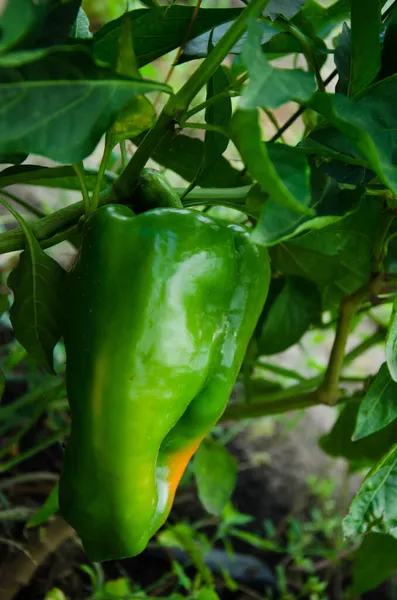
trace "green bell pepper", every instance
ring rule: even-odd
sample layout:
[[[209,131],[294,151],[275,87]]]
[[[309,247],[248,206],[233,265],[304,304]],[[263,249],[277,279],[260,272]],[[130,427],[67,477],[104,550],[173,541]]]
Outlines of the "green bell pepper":
[[[224,411],[268,291],[270,272],[267,250],[253,245],[246,229],[218,221],[196,211],[168,208],[153,209],[136,216],[126,206],[114,205],[98,209],[86,224],[81,251],[73,268],[66,278],[64,338],[67,356],[67,389],[71,410],[71,434],[66,449],[60,484],[60,512],[80,535],[88,556],[95,561],[129,557],[140,553],[168,517],[177,486],[192,455]]]

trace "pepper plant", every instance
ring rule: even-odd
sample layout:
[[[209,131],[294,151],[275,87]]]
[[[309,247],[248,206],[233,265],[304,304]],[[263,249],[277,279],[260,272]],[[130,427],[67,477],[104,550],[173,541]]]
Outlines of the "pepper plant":
[[[0,201],[18,222],[15,228],[0,233],[0,254],[23,251],[6,284],[14,295],[9,315],[16,338],[37,364],[37,386],[20,400],[42,411],[45,404],[65,396],[64,369],[54,362],[54,348],[74,330],[75,341],[69,345],[67,370],[77,355],[80,388],[95,397],[107,358],[96,354],[98,373],[89,375],[85,356],[79,354],[79,335],[86,341],[86,317],[105,296],[94,297],[97,283],[106,280],[101,267],[117,246],[117,265],[136,251],[141,260],[108,285],[122,295],[135,294],[134,307],[149,329],[151,316],[142,291],[151,267],[141,252],[139,236],[149,235],[143,225],[108,241],[79,273],[81,287],[73,297],[76,322],[65,301],[71,279],[46,250],[67,240],[79,251],[100,214],[134,215],[142,225],[155,214],[175,216],[160,242],[161,219],[151,226],[159,246],[142,245],[149,253],[160,252],[161,243],[181,235],[195,261],[221,253],[226,219],[257,249],[248,268],[226,278],[228,250],[224,240],[224,267],[218,275],[218,285],[230,290],[232,308],[219,310],[217,294],[205,293],[193,277],[198,299],[207,298],[197,315],[204,320],[216,317],[213,336],[227,315],[242,309],[235,290],[267,285],[265,264],[270,256],[271,274],[269,293],[252,307],[253,323],[239,340],[241,324],[236,322],[238,364],[245,397],[215,416],[225,423],[322,405],[336,406],[341,410],[333,430],[320,441],[324,450],[368,471],[344,521],[344,536],[362,544],[357,553],[364,576],[353,583],[357,592],[371,587],[397,567],[397,560],[381,561],[396,543],[397,509],[393,486],[397,472],[397,316],[392,307],[397,292],[396,199],[397,192],[395,95],[397,91],[397,2],[374,0],[322,2],[314,0],[255,0],[233,7],[213,8],[200,0],[195,4],[159,3],[153,0],[107,19],[89,1],[82,8],[80,0],[9,0],[0,9],[0,72]],[[280,353],[299,343],[307,331],[335,330],[328,364],[313,378],[286,368]],[[26,201],[11,186],[15,184],[79,192],[82,199],[49,213]],[[211,511],[219,514],[233,490],[234,478],[226,474],[227,482],[215,505],[205,494],[205,454],[231,462],[214,442],[204,442],[193,461],[200,492]],[[382,366],[360,376],[353,391],[346,383],[345,370],[356,358],[377,344],[385,355]],[[388,323],[376,322],[375,332],[347,352],[348,339],[358,322],[380,305],[389,308]],[[210,222],[213,241],[197,239],[183,223],[192,218]],[[81,446],[76,461],[85,453],[104,397],[99,394],[86,416],[87,447]],[[0,409],[3,436],[13,430],[18,409],[5,403]],[[362,565],[375,547],[381,567],[370,578]],[[123,417],[109,403],[101,417],[106,424],[121,422]],[[27,456],[11,457],[5,444],[2,473],[22,462]],[[171,277],[178,258],[170,253],[157,277]],[[261,374],[267,368],[284,382],[271,390]],[[43,443],[48,446],[70,433],[67,423]],[[298,106],[285,122],[279,123],[280,109],[291,102]],[[169,335],[169,349],[179,343],[171,327],[162,322],[161,335]],[[171,69],[161,77],[153,67],[162,56]],[[303,122],[304,131],[285,141],[296,120]],[[56,488],[45,511],[46,517],[58,508]],[[115,367],[114,391],[128,396]],[[115,335],[107,357],[116,359],[120,343]],[[180,86],[171,84],[179,69],[188,74]],[[191,369],[187,353],[177,367]],[[124,317],[118,313],[114,322],[121,329]],[[155,428],[162,415],[148,416]],[[83,520],[93,512],[81,505]],[[144,397],[154,385],[148,376]],[[200,333],[192,340],[200,352]],[[97,471],[85,475],[95,483]],[[100,353],[98,345],[93,343],[91,353]],[[174,310],[182,296],[180,285]],[[92,168],[93,153],[100,158]],[[167,383],[176,373],[166,373]],[[121,308],[128,313],[128,301]]]

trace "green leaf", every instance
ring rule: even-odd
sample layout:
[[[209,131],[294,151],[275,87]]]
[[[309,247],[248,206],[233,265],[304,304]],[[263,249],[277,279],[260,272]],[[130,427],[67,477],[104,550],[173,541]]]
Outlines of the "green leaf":
[[[379,79],[383,79],[394,75],[397,71],[397,7],[395,6],[391,11],[385,23],[381,63],[381,70],[379,74]]]
[[[331,181],[318,171],[312,167],[311,172],[312,186],[312,195],[310,206],[316,210],[317,216],[309,217],[297,213],[275,202],[271,199],[267,200],[261,213],[258,222],[253,231],[252,238],[258,244],[269,246],[280,243],[307,231],[322,229],[337,222],[357,210],[359,203],[365,192],[365,187],[358,187],[351,189],[340,188],[336,181]],[[299,175],[293,160],[280,165],[281,169],[286,173],[290,171],[292,175],[289,183],[293,183],[294,172]],[[254,186],[250,191],[247,197],[247,208],[252,203],[252,199],[258,196]],[[286,146],[277,145],[281,148],[289,148]],[[280,166],[276,165],[277,171]]]
[[[23,50],[31,48],[42,48],[54,45],[60,45],[66,41],[78,13],[81,0],[42,0],[34,4],[29,0],[13,0],[5,3],[5,7],[0,16],[0,53],[19,48]]]
[[[51,4],[50,10],[41,28],[35,27],[34,34],[30,36],[28,43],[29,47],[39,48],[60,45],[66,42],[78,14],[81,3],[81,0],[54,0]]]
[[[0,401],[2,397],[4,392],[6,382],[4,374],[2,370],[0,368]]]
[[[214,131],[206,130],[205,133],[202,160],[195,177],[187,189],[184,193],[185,197],[195,186],[200,185],[202,180],[206,180],[207,176],[212,174],[214,167],[220,160],[229,143],[229,138],[225,135]],[[223,128],[226,132],[229,124],[232,112],[231,98],[226,95],[217,102],[209,105],[205,111],[205,120],[207,124]],[[229,89],[229,80],[224,69],[221,65],[209,80],[207,84],[207,90],[206,99],[207,101]],[[212,35],[209,41],[209,45],[212,49]]]
[[[172,573],[176,576],[179,586],[183,587],[186,591],[190,590],[192,586],[192,582],[186,574],[182,566],[177,561],[173,560],[172,563]]]
[[[130,100],[121,110],[109,131],[109,136],[112,140],[112,144],[115,145],[123,140],[133,138],[145,131],[152,128],[156,120],[156,112],[152,103],[144,96],[140,94]]]
[[[345,22],[335,50],[335,63],[338,70],[339,80],[336,86],[336,91],[347,96],[356,96],[375,79],[381,66],[381,3],[376,0],[353,0],[351,7],[351,31]]]
[[[352,584],[349,588],[349,592],[353,594],[360,594],[375,588],[389,577],[397,568],[397,540],[388,535],[377,533],[368,533],[364,538],[359,548],[356,550],[353,561],[352,578]]]
[[[269,21],[261,21],[260,25],[262,32],[261,40],[263,51],[276,52],[300,52],[300,47],[296,40],[284,32],[284,30],[277,22],[273,23]],[[230,23],[223,23],[212,30],[203,34],[188,42],[185,46],[182,54],[177,64],[200,58],[205,58],[208,54],[208,44],[211,35],[214,47],[220,40],[230,27]],[[245,32],[231,50],[231,54],[235,54],[239,55],[247,39],[247,35]],[[278,46],[275,49],[274,44]]]
[[[220,600],[218,595],[213,589],[207,588],[202,588],[199,592],[194,595],[194,600]]]
[[[347,401],[331,431],[320,438],[319,443],[320,447],[329,455],[335,457],[343,457],[360,467],[371,466],[385,454],[394,442],[397,436],[397,425],[395,421],[382,430],[357,441],[352,440],[353,433],[355,429],[361,398],[355,397]]]
[[[300,9],[305,2],[305,0],[270,0],[267,5],[264,11],[264,15],[268,16],[274,20],[278,15],[282,15],[287,18],[293,17]]]
[[[119,598],[123,600],[127,599],[132,594],[131,590],[131,586],[128,578],[121,578],[113,580],[106,581],[104,587],[105,594],[109,594],[113,598]]]
[[[1,293],[0,296],[0,317],[7,311],[9,307],[9,303],[8,294],[6,293]],[[4,392],[5,386],[6,383],[4,374],[2,370],[0,368],[0,401]]]
[[[252,177],[257,180],[263,190],[269,194],[273,200],[293,211],[307,215],[312,215],[313,211],[308,206],[310,198],[307,193],[307,189],[303,184],[308,174],[308,167],[305,156],[297,150],[290,148],[290,154],[294,156],[296,167],[301,166],[301,174],[297,179],[296,175],[297,169],[292,169],[294,180],[281,178],[289,173],[287,168],[283,168],[280,160],[278,164],[281,173],[278,172],[268,151],[268,146],[262,142],[261,131],[258,114],[256,110],[251,111],[237,110],[233,116],[231,124],[231,138],[238,149]],[[286,155],[286,151],[270,146],[271,150],[277,161],[282,154]],[[293,196],[295,191],[299,193],[298,197]]]
[[[19,265],[13,270],[8,279],[8,284],[14,294],[14,302],[10,311],[10,318],[16,337],[29,354],[36,359],[38,365],[53,373],[53,350],[62,333],[62,319],[60,295],[60,287],[65,273],[58,263],[47,255],[41,248],[34,236],[30,234],[25,250],[21,253]]]
[[[384,259],[383,263],[384,267],[384,271],[391,274],[397,274],[397,237],[394,237],[389,240],[387,251],[387,254]],[[386,347],[386,358],[387,360],[388,351]],[[390,326],[391,321],[390,319],[389,326]],[[392,367],[395,369],[395,366]],[[389,368],[390,372],[390,365]]]
[[[302,46],[299,41],[288,32],[283,31],[279,32],[281,33],[274,32],[268,41],[262,38],[262,50],[264,54],[279,55],[295,53],[299,54],[302,50]],[[270,60],[273,57],[269,57]],[[263,26],[263,23],[260,24]]]
[[[66,596],[65,595],[61,589],[57,588],[52,588],[46,595],[44,599],[45,600],[67,600]]]
[[[3,4],[0,16],[0,52],[2,53],[13,47],[21,41],[32,31],[38,28],[45,19],[53,4],[53,0],[44,0],[36,4],[28,0],[13,0]]]
[[[81,39],[89,39],[93,37],[93,36],[90,30],[90,23],[88,18],[86,14],[82,8],[80,7],[75,21],[69,34],[70,38]]]
[[[389,323],[386,337],[385,352],[388,369],[391,376],[394,381],[397,382],[397,297],[393,304],[393,308]]]
[[[354,538],[358,535],[370,532],[383,533],[388,533],[397,538],[397,498],[396,494],[397,468],[397,444],[395,444],[383,458],[371,469],[354,498],[351,504],[348,516],[343,520],[343,527],[344,535],[348,538]]]
[[[154,150],[152,156],[155,161],[166,168],[172,170],[188,181],[192,181],[195,177],[197,173],[197,166],[202,162],[204,151],[204,144],[201,140],[183,135],[175,135],[170,131]],[[203,176],[200,182],[201,187],[211,188],[212,187],[236,187],[243,186],[251,181],[248,178],[232,167],[228,161],[222,156],[213,167],[212,172],[209,172]]]
[[[0,293],[0,317],[3,315],[6,310],[8,310],[9,305],[8,294],[6,293]]]
[[[372,242],[379,226],[381,210],[377,201],[366,198],[361,202],[358,210],[334,223],[319,230],[314,230],[299,237],[273,247],[271,252],[274,268],[287,275],[296,275],[312,281],[317,285],[331,304],[339,300],[342,295],[353,293],[369,279],[371,273],[372,255]]]
[[[253,515],[249,515],[239,512],[231,503],[227,503],[222,513],[222,522],[220,525],[221,528],[223,523],[229,527],[239,527],[247,525],[248,523],[252,523],[254,519]]]
[[[397,118],[389,101],[397,92],[397,75],[369,87],[357,103],[341,95],[331,95],[320,92],[315,93],[309,104],[312,108],[321,114],[337,129],[341,132],[348,143],[357,149],[360,157],[364,157],[368,162],[370,167],[384,184],[395,194],[397,193],[397,172],[392,160],[393,149],[397,143],[396,133],[397,127]]]
[[[58,494],[59,492],[59,485],[57,482],[56,484],[47,498],[43,504],[34,514],[30,519],[26,525],[28,528],[41,525],[49,520],[48,519],[58,512],[59,508]]]
[[[259,334],[257,339],[259,352],[263,355],[276,354],[285,350],[299,341],[302,336],[313,322],[319,319],[321,312],[321,297],[315,285],[308,281],[297,277],[286,277],[280,292],[269,306],[264,308],[264,318],[260,320]]]
[[[253,110],[259,106],[274,109],[291,100],[301,103],[307,102],[316,90],[316,84],[313,74],[297,69],[278,69],[269,64],[261,48],[262,28],[255,20],[249,20],[247,40],[244,46],[242,54],[244,62],[247,67],[249,75],[249,81],[243,92],[239,108],[246,110]]]
[[[148,8],[154,10],[158,10],[160,7],[160,5],[157,0],[141,0],[141,3]]]
[[[121,75],[140,78],[140,74],[134,49],[134,45],[131,27],[131,21],[126,12],[121,18],[121,26],[119,34],[119,48],[116,67],[116,72]]]
[[[215,515],[220,515],[223,509],[230,499],[235,487],[237,476],[237,462],[222,445],[210,439],[205,439],[200,446],[193,459],[193,463],[200,501],[208,512]]]
[[[335,26],[350,16],[350,0],[339,0],[328,6],[323,6],[318,3],[317,0],[307,0],[304,5],[298,16],[302,15],[312,26],[315,32],[323,38],[330,34]]]
[[[360,406],[358,414],[356,426],[353,436],[353,440],[358,440],[384,428],[397,418],[397,405],[396,401],[397,395],[397,384],[391,379],[386,362],[381,367],[374,381],[368,390]]]
[[[197,179],[197,184],[201,184],[202,180],[206,181],[206,176],[212,172],[215,163],[216,165],[229,144],[229,138],[219,133],[212,131],[206,131],[205,134],[203,156]],[[226,95],[223,99],[207,107],[205,114],[205,119],[206,123],[222,127],[227,129],[231,118],[232,112],[231,98]],[[222,66],[221,65],[207,83],[207,100],[225,91],[229,85],[229,81]]]
[[[284,11],[281,11],[285,17],[291,19],[294,24],[314,41],[314,47],[317,59],[321,58],[320,63],[326,59],[326,47],[322,39],[315,36],[318,30],[325,30],[325,34],[330,33],[335,22],[339,22],[349,15],[348,0],[341,0],[331,7],[325,8],[318,5],[316,1],[312,0],[306,2],[300,11],[296,14],[298,3],[294,5],[291,1],[288,5],[284,4]],[[262,29],[261,43],[263,52],[273,54],[302,53],[301,43],[289,33],[285,32],[277,21],[264,20],[264,17],[274,16],[280,3],[276,0],[268,4],[262,14],[262,19],[259,24]],[[183,52],[177,64],[199,58],[206,58],[210,33],[205,33],[188,42],[184,47]],[[230,26],[226,23],[215,27],[212,33],[215,46]],[[231,50],[231,54],[240,54],[247,37],[245,33]],[[301,1],[298,6],[303,6]],[[341,9],[344,4],[344,10]]]
[[[348,96],[355,96],[371,83],[379,71],[381,64],[381,2],[378,0],[351,0],[351,59],[350,78],[348,92]]]
[[[342,156],[338,158],[340,159],[332,160],[323,165],[322,170],[325,174],[326,173],[341,185],[341,189],[344,193],[348,190],[356,193],[358,192],[362,197],[366,185],[376,178],[375,174],[368,168],[353,164],[349,164],[340,162],[344,160]],[[352,186],[357,186],[355,190]],[[348,186],[344,187],[345,183]]]
[[[25,50],[17,50],[6,54],[0,55],[0,67],[7,69],[19,67],[41,60],[54,53],[55,49],[53,48],[39,48],[41,49]],[[65,50],[66,46],[60,46],[57,50]],[[71,47],[67,49],[71,52]]]
[[[352,142],[341,132],[330,125],[326,125],[316,129],[306,138],[296,145],[308,155],[316,156],[327,159],[334,159],[339,162],[341,168],[348,167],[353,167],[357,165],[347,164],[352,161],[352,156],[362,169],[366,167],[366,162],[355,148]],[[323,163],[322,169],[326,170],[330,163]],[[373,174],[372,179],[376,176]],[[335,178],[339,181],[338,177]]]
[[[348,95],[350,76],[351,54],[350,56],[351,44],[350,28],[344,22],[341,34],[339,35],[334,55],[335,64],[337,68],[339,78],[335,88],[337,93]]]
[[[194,565],[205,583],[212,584],[213,580],[210,570],[205,564],[202,550],[199,544],[197,544],[197,531],[192,527],[184,523],[178,523],[172,527],[172,531],[178,542],[178,546],[181,546],[189,555]]]
[[[32,185],[81,191],[81,187],[74,169],[70,166],[50,167],[43,167],[28,164],[18,166],[8,167],[0,172],[0,187],[4,188],[10,185],[17,184]],[[88,190],[93,190],[97,177],[97,171],[85,169],[85,179]],[[115,175],[106,172],[101,185],[103,189],[113,183]]]
[[[309,12],[310,6],[309,7],[310,2],[306,2],[301,11],[296,14],[291,21],[291,24],[303,34],[306,38],[306,42],[309,46],[318,68],[321,69],[324,65],[330,52],[323,38],[327,38],[327,34],[323,35],[318,35],[319,26],[312,23]],[[301,40],[297,40],[296,37],[289,34],[298,42],[300,46],[299,52],[304,52]],[[332,32],[332,24],[328,23],[328,27]]]
[[[310,175],[309,165],[305,154],[296,148],[280,144],[267,143],[266,147],[268,156],[282,182],[293,197],[299,201],[302,206],[310,207],[311,202]],[[293,234],[299,225],[309,220],[309,217],[279,203],[272,198],[267,198],[258,222],[251,236],[256,243],[266,245],[277,243]],[[248,206],[257,193],[254,187],[250,192],[247,199]]]
[[[159,7],[156,11],[144,9],[135,10],[127,13],[131,23],[131,32],[133,37],[135,53],[140,67],[147,64],[177,48],[186,41],[186,32],[189,32],[189,40],[220,24],[231,21],[241,13],[242,8],[222,8],[200,9],[191,27],[192,17],[195,11],[195,6],[184,6],[175,4],[170,6]],[[118,42],[122,25],[123,17],[120,17],[101,28],[94,36],[94,51],[97,58],[115,68],[118,55]]]
[[[42,59],[17,68],[0,68],[0,93],[2,98],[0,152],[30,152],[43,155],[58,161],[68,163],[79,161],[92,152],[103,134],[113,122],[122,106],[135,95],[155,90],[170,91],[170,87],[159,83],[123,77],[95,65],[88,52],[83,49],[65,48],[55,50]],[[75,126],[65,126],[73,122]]]

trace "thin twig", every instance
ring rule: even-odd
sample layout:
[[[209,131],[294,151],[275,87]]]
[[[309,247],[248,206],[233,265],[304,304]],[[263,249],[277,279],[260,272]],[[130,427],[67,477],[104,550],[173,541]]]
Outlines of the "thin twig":
[[[353,294],[342,298],[333,347],[331,353],[324,379],[318,391],[318,397],[321,402],[332,405],[337,403],[340,396],[339,391],[339,383],[342,370],[345,359],[345,351],[347,342],[351,329],[353,321],[363,301],[369,296],[377,291],[377,288],[382,280],[382,275],[376,277]]]
[[[164,82],[166,84],[168,83],[183,51],[189,39],[191,32],[193,26],[195,22],[199,12],[203,0],[198,0],[189,23],[186,31],[185,36],[177,52],[176,56],[169,69]],[[162,92],[159,92],[155,99],[154,103],[156,107]]]
[[[267,393],[264,397],[263,401],[250,404],[243,404],[230,405],[220,419],[219,423],[235,420],[239,420],[284,413],[293,410],[299,410],[326,403],[329,404],[329,397],[325,394],[319,394],[319,389],[324,379],[324,374],[320,374],[299,384],[273,392]],[[385,331],[380,329],[359,344],[349,352],[344,355],[343,360],[343,367],[346,367],[364,353],[375,344],[385,340]],[[337,402],[345,400],[338,395]]]
[[[77,177],[79,181],[82,194],[84,210],[86,216],[89,216],[91,212],[91,205],[85,178],[85,173],[84,166],[82,161],[79,162],[72,165],[76,173]]]

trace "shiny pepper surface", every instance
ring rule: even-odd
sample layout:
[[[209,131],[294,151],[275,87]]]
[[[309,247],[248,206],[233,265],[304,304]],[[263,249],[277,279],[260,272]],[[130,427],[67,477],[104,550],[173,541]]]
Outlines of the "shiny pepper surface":
[[[95,561],[124,558],[140,553],[168,516],[177,486],[192,455],[224,411],[250,339],[264,304],[269,284],[269,264],[267,252],[253,244],[247,231],[238,226],[226,224],[194,211],[179,209],[154,209],[136,216],[126,206],[114,205],[98,209],[87,224],[79,257],[67,278],[64,340],[67,354],[67,389],[71,410],[72,425],[60,482],[60,511],[81,537],[88,556]]]

